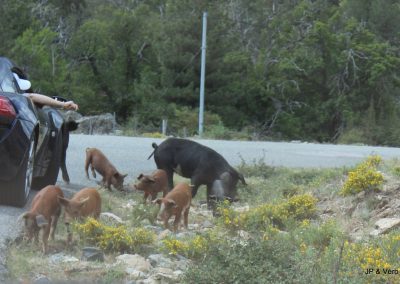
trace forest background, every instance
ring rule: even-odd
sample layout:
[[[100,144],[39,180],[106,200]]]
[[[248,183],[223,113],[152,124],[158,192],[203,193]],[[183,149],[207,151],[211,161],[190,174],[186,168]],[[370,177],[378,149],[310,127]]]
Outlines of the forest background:
[[[240,133],[234,137],[247,139],[296,140],[336,143],[357,143],[400,146],[400,0],[202,0],[2,0],[0,6],[0,54],[10,58],[26,70],[36,91],[49,95],[60,95],[79,103],[81,114],[90,115],[108,112],[115,113],[119,123],[143,132],[159,130],[162,119],[168,119],[169,134],[196,134],[198,119],[202,17],[204,11],[208,12],[205,100],[205,132]]]

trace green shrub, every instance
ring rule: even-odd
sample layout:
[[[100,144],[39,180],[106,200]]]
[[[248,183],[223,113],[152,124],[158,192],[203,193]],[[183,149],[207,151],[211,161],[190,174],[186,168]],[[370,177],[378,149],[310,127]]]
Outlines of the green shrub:
[[[182,283],[268,283],[295,283],[296,273],[290,268],[294,266],[292,255],[295,248],[291,243],[288,243],[286,238],[282,237],[280,238],[271,238],[266,241],[262,239],[254,238],[249,239],[245,244],[238,241],[227,239],[226,238],[217,242],[210,243],[209,252],[204,257],[193,263],[185,273]]]

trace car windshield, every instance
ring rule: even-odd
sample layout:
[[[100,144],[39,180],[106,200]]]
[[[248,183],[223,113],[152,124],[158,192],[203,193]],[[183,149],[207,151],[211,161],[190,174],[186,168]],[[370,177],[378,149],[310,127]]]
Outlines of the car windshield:
[[[10,63],[3,59],[0,59],[0,90],[4,92],[9,92],[16,93],[18,92],[15,86],[11,70],[11,66]]]

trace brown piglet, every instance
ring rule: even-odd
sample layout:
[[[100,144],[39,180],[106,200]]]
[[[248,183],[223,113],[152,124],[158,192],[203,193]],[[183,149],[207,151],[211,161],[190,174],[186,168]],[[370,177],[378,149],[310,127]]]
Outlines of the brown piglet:
[[[70,200],[59,196],[59,203],[63,206],[65,210],[64,215],[64,221],[67,226],[68,235],[67,242],[69,244],[72,240],[72,234],[69,230],[69,225],[73,220],[77,219],[81,219],[85,217],[92,217],[98,219],[100,215],[101,211],[101,198],[96,188],[84,188],[79,191],[73,195],[73,196]]]
[[[166,229],[169,229],[168,221],[173,215],[175,216],[174,225],[174,232],[178,231],[178,227],[183,213],[184,219],[184,225],[187,230],[188,226],[188,216],[192,198],[192,191],[190,186],[186,183],[178,183],[165,197],[154,200],[153,203],[156,203],[160,205],[160,210],[157,217],[158,219],[163,221]]]
[[[116,189],[121,190],[123,189],[123,185],[124,179],[127,175],[127,174],[124,175],[118,172],[118,171],[115,167],[99,149],[95,148],[87,148],[86,151],[85,170],[87,178],[89,179],[88,168],[91,167],[91,171],[94,178],[96,178],[96,170],[103,177],[102,182],[103,186],[106,186],[110,191],[112,184]]]
[[[42,249],[44,254],[47,254],[48,250],[48,239],[50,234],[52,240],[54,240],[56,227],[61,211],[61,207],[58,201],[58,198],[63,198],[63,193],[60,187],[53,185],[48,185],[36,194],[32,202],[30,210],[22,215],[25,223],[25,233],[28,240],[35,239],[35,242],[38,242],[39,231],[43,228],[42,239]]]
[[[144,201],[145,203],[150,195],[152,200],[156,200],[158,192],[162,192],[164,198],[168,192],[168,180],[166,172],[159,169],[154,171],[151,175],[147,175],[141,174],[137,178],[139,182],[134,185],[135,190],[144,191]]]

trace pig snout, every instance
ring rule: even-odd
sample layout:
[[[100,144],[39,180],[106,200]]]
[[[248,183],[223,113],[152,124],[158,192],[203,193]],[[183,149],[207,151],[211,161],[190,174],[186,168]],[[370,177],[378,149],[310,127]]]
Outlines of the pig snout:
[[[166,207],[164,203],[162,203],[160,207],[159,213],[157,215],[157,220],[162,221],[163,221],[167,218],[166,214],[167,215]]]
[[[65,214],[67,215],[64,215],[64,223],[68,226],[73,220],[73,218],[69,215]]]

